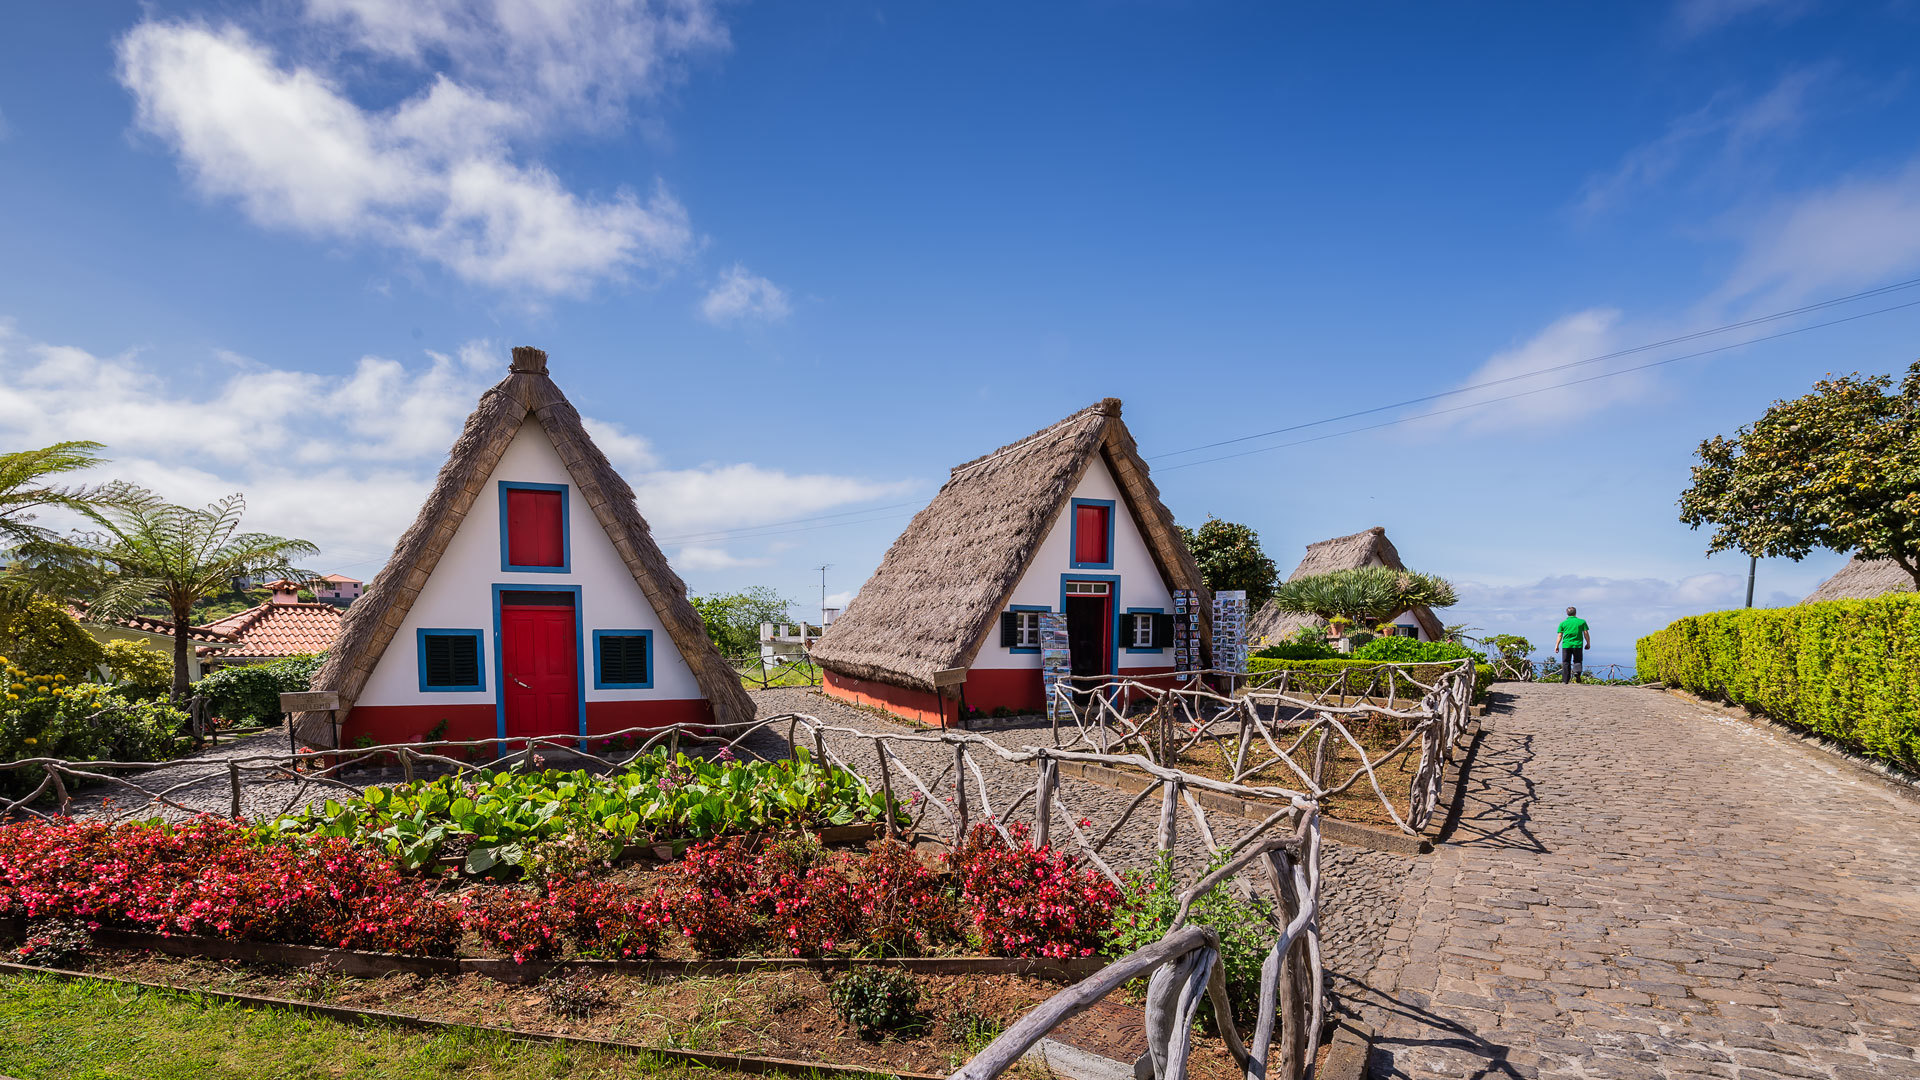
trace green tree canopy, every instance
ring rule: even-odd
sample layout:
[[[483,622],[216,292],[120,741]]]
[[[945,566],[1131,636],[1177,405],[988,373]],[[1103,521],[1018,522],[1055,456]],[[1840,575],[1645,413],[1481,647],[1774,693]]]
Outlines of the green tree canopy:
[[[1847,376],[1817,382],[1809,395],[1774,403],[1761,418],[1729,437],[1717,436],[1701,443],[1690,487],[1679,497],[1680,519],[1694,529],[1714,525],[1708,553],[1734,549],[1755,556],[1800,559],[1816,547],[1855,553],[1865,559],[1891,559],[1920,586],[1920,362],[1914,363],[1893,394],[1891,376]]]
[[[690,598],[703,620],[710,638],[725,656],[758,655],[761,623],[780,623],[788,620],[789,601],[771,587],[755,586],[737,593]]]
[[[234,494],[201,509],[174,505],[145,490],[126,488],[90,515],[101,525],[100,531],[77,534],[68,540],[30,545],[42,570],[87,599],[90,614],[109,619],[132,613],[156,599],[165,606],[175,626],[173,694],[182,699],[188,691],[191,613],[195,602],[230,589],[233,579],[264,574],[305,580],[313,574],[293,568],[293,560],[318,552],[310,541],[238,531],[245,506],[244,495]]]
[[[1272,600],[1281,611],[1330,619],[1340,615],[1368,627],[1414,607],[1445,608],[1458,601],[1451,583],[1433,575],[1379,566],[1370,566],[1310,575],[1277,586]]]
[[[1199,566],[1206,586],[1210,591],[1246,590],[1250,610],[1258,610],[1272,595],[1277,574],[1277,565],[1262,551],[1256,531],[1247,526],[1210,516],[1198,530],[1180,526],[1181,535]]]
[[[104,658],[102,647],[68,612],[64,605],[47,597],[17,589],[0,595],[0,655],[34,675],[63,675],[75,681],[90,677]]]

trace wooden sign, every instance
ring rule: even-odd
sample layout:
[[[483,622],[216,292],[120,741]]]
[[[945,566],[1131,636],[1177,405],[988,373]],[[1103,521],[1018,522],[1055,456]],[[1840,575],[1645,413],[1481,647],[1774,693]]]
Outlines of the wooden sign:
[[[312,691],[308,692],[283,693],[278,696],[281,710],[286,713],[320,712],[333,711],[339,709],[339,694],[333,691]]]

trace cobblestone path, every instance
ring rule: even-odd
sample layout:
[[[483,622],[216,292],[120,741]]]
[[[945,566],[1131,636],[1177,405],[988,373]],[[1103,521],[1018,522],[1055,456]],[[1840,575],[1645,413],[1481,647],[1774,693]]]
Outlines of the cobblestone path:
[[[1377,1029],[1374,1075],[1417,1077],[1653,1078],[1920,1078],[1920,805],[1849,772],[1812,750],[1658,692],[1629,688],[1518,684],[1509,711],[1495,713],[1472,768],[1459,825],[1443,846],[1413,869],[1383,957],[1365,983],[1335,986]]]

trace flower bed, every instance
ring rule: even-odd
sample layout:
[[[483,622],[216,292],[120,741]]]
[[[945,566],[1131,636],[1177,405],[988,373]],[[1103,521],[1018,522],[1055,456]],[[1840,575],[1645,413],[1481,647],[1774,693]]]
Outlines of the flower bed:
[[[267,837],[244,825],[206,818],[175,827],[146,823],[111,825],[96,821],[23,822],[0,827],[0,915],[157,933],[437,956],[478,948],[522,962],[561,956],[630,958],[659,955],[664,947],[709,956],[939,955],[978,947],[1001,956],[1076,957],[1095,953],[1119,896],[1110,883],[1049,849],[1034,849],[1017,830],[1011,847],[984,825],[944,867],[929,866],[902,845],[880,841],[864,853],[830,852],[801,834],[756,852],[738,838],[697,845],[680,864],[621,877],[596,879],[588,869],[559,867],[529,885],[448,887],[448,883],[408,872],[390,856],[339,837]]]
[[[803,748],[790,761],[735,761],[724,751],[712,761],[659,751],[637,757],[620,772],[602,776],[580,771],[491,771],[368,789],[363,795],[280,818],[266,827],[279,834],[343,838],[376,844],[407,867],[420,868],[449,851],[465,852],[464,869],[478,875],[502,864],[530,869],[543,859],[542,845],[571,836],[574,846],[639,845],[755,832],[884,822],[888,809],[881,794],[868,791],[849,770],[814,762]],[[896,821],[908,820],[895,806]]]

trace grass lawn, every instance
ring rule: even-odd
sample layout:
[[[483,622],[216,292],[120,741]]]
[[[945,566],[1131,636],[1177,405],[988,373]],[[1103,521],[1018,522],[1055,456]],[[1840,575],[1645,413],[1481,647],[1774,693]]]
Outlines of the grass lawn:
[[[189,994],[9,973],[0,977],[0,1075],[27,1080],[122,1078],[145,1080],[266,1080],[349,1077],[359,1080],[443,1077],[484,1077],[517,1080],[542,1078],[667,1077],[683,1080],[732,1080],[742,1074],[667,1063],[647,1055],[588,1048],[523,1043],[480,1033],[431,1033],[381,1025],[356,1025],[274,1009],[257,1009]]]

